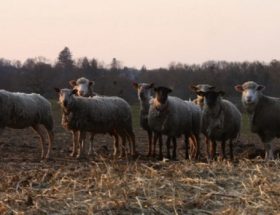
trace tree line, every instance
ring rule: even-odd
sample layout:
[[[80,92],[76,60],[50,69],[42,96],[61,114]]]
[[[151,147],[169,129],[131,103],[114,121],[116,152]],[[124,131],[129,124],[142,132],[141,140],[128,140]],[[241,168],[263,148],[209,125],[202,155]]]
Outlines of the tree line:
[[[255,81],[266,86],[266,94],[280,97],[280,61],[274,60],[268,63],[258,61],[248,62],[208,61],[202,64],[192,64],[194,65],[173,62],[166,68],[148,69],[144,66],[140,69],[130,68],[122,65],[120,61],[113,57],[111,64],[106,65],[102,62],[94,58],[90,59],[86,57],[73,60],[71,50],[66,46],[58,55],[57,61],[53,64],[43,57],[31,58],[22,63],[19,61],[11,61],[4,58],[0,59],[0,88],[12,91],[32,92],[39,93],[48,98],[55,98],[54,87],[69,87],[68,81],[72,79],[76,79],[82,76],[95,81],[94,89],[98,94],[119,96],[131,103],[137,103],[137,97],[132,85],[132,81],[143,82],[152,82],[156,85],[160,85],[167,86],[173,89],[173,94],[187,100],[195,97],[188,87],[192,84],[206,83],[211,84],[226,92],[226,96],[239,105],[240,95],[234,91],[233,86],[249,80]]]

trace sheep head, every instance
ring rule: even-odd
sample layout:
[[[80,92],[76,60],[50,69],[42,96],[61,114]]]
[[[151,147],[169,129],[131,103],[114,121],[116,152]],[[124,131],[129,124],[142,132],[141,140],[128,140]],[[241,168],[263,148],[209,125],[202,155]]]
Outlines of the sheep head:
[[[159,103],[164,104],[165,104],[168,98],[168,94],[172,92],[173,91],[169,88],[160,86],[161,87],[156,87],[154,88],[155,96],[156,99]]]
[[[83,77],[82,77],[77,80],[73,80],[69,81],[70,86],[71,86],[78,91],[75,93],[79,96],[81,96],[86,97],[91,95],[93,90],[92,88],[94,84],[94,81],[91,81]]]
[[[134,87],[137,91],[137,93],[139,100],[144,101],[142,100],[147,100],[149,99],[151,95],[151,91],[154,86],[154,84],[152,83],[148,84],[150,83],[139,83],[133,82],[133,85]]]
[[[235,90],[241,93],[242,93],[242,102],[245,107],[253,107],[258,103],[259,99],[262,94],[262,92],[265,88],[264,86],[260,85],[255,82],[251,81],[247,81],[249,82],[246,82],[241,85],[237,85],[235,86]]]

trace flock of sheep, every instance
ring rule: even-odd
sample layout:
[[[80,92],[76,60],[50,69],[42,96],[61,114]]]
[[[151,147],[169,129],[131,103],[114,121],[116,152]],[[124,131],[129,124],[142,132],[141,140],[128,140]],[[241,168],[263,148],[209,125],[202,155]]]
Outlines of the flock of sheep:
[[[198,97],[193,101],[185,101],[177,97],[168,95],[173,91],[166,87],[145,83],[133,83],[138,95],[140,106],[140,125],[148,134],[148,156],[156,156],[157,142],[159,151],[159,159],[163,158],[162,148],[163,134],[166,138],[166,157],[170,159],[176,159],[176,152],[177,138],[183,135],[185,144],[185,159],[199,159],[202,133],[205,139],[208,160],[215,159],[216,151],[216,142],[221,142],[221,157],[226,159],[225,144],[229,141],[230,159],[234,159],[233,150],[234,142],[240,134],[241,122],[241,114],[234,104],[223,98],[224,92],[219,90],[214,86],[203,84],[191,86],[191,90],[195,92]],[[130,156],[136,156],[135,136],[132,125],[132,115],[130,106],[123,98],[112,96],[101,96],[93,92],[94,82],[82,77],[77,80],[70,81],[71,89],[55,89],[59,96],[59,102],[62,112],[61,125],[72,132],[73,140],[72,156],[79,158],[85,156],[86,151],[91,155],[93,148],[93,141],[95,134],[110,134],[114,139],[114,155],[124,156],[126,152],[126,143],[128,142]],[[41,142],[41,159],[49,158],[54,137],[53,130],[53,121],[50,101],[38,94],[17,93],[0,90],[0,133],[6,127],[18,129],[31,127],[39,134]],[[242,103],[250,118],[251,131],[258,134],[264,144],[265,152],[265,160],[274,159],[272,140],[276,137],[280,137],[280,99],[267,96],[262,93],[265,87],[252,81],[248,81],[241,85],[235,86],[236,91],[240,92]],[[90,142],[87,151],[85,142],[87,133],[90,133]],[[171,157],[170,150],[171,141],[173,144]],[[48,142],[47,151],[45,154],[45,148]],[[47,132],[48,140],[45,137]]]

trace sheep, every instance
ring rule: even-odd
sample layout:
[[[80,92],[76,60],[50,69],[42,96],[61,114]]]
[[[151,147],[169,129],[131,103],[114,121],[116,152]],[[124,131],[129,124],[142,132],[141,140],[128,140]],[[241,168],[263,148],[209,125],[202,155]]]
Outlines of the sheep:
[[[199,95],[204,96],[204,102],[202,118],[202,123],[206,131],[207,135],[211,140],[213,145],[212,146],[211,159],[215,158],[216,145],[216,141],[221,141],[222,145],[222,158],[226,159],[225,148],[226,141],[229,140],[230,154],[230,159],[234,161],[233,150],[233,140],[237,138],[239,134],[241,125],[241,114],[237,107],[229,101],[222,98],[225,92],[221,91],[215,91],[212,90],[204,92],[199,92]]]
[[[68,89],[63,89],[55,88],[56,92],[59,93],[59,102],[63,112],[64,118],[62,121],[63,126],[68,129],[74,131],[74,141],[75,145],[79,148],[77,156],[79,159],[83,154],[83,147],[82,143],[85,137],[85,132],[93,132],[94,134],[101,133],[109,133],[111,134],[115,132],[119,133],[123,137],[128,136],[130,141],[132,145],[130,148],[130,153],[133,157],[135,154],[135,136],[132,127],[132,119],[130,107],[126,101],[118,97],[97,96],[93,97],[81,97],[74,95],[77,93],[77,89],[72,90]],[[125,138],[123,141],[125,142]]]
[[[257,83],[252,81],[248,81],[240,85],[235,85],[235,90],[242,93],[241,101],[247,112],[249,116],[251,129],[252,132],[257,134],[260,138],[263,143],[265,150],[265,160],[270,160],[274,159],[274,153],[272,141],[275,138],[280,138],[280,98],[270,97],[263,94],[263,90],[265,89],[265,86],[257,84]]]
[[[199,138],[201,119],[201,112],[198,106],[197,106],[191,102],[181,100],[180,98],[169,96],[167,95],[173,91],[166,87],[154,87],[155,94],[155,98],[150,101],[150,105],[148,117],[148,121],[149,125],[155,133],[154,143],[155,145],[155,140],[159,139],[159,155],[162,159],[162,140],[161,135],[167,135],[167,139],[166,143],[167,147],[167,157],[170,158],[170,142],[172,139],[173,145],[173,154],[172,158],[176,160],[176,138],[183,134],[185,138],[186,149],[185,156],[187,160],[189,158],[188,147],[189,143],[189,139],[193,134],[196,139],[198,147],[199,149],[200,138]],[[198,149],[195,158],[197,159],[199,155],[199,150]]]
[[[95,83],[95,82],[84,77],[82,77],[76,80],[71,80],[69,81],[70,87],[71,85],[73,89],[77,89],[77,95],[80,96],[87,97],[99,95],[93,91],[93,87]],[[119,152],[120,154],[119,147],[119,138],[117,133],[113,131],[110,133],[114,138],[114,150],[113,155],[116,156]],[[92,154],[93,147],[94,133],[91,133],[90,140],[89,148],[88,153],[89,155]],[[73,140],[73,147],[75,146],[74,141],[74,135],[72,130]],[[74,156],[75,152],[76,151],[71,151],[73,152],[69,155],[71,156]],[[121,137],[122,141],[126,137]],[[125,153],[124,150],[125,150],[123,146],[123,154]],[[123,142],[122,145],[126,144]],[[84,139],[86,137],[85,135]]]
[[[41,148],[41,159],[49,159],[50,153],[52,146],[54,136],[53,131],[53,119],[51,109],[51,105],[49,101],[40,95],[35,93],[29,94],[16,92],[11,92],[4,90],[0,90],[0,133],[7,127],[17,129],[21,129],[29,127],[32,127],[35,132],[40,136]],[[46,144],[45,135],[45,131],[47,131],[48,137],[48,149],[45,155],[44,148]]]
[[[193,92],[195,92],[197,96],[197,98],[193,100],[193,104],[194,103],[200,107],[202,111],[204,104],[204,96],[200,95],[199,96],[200,92],[206,92],[215,90],[215,86],[214,86],[207,84],[200,84],[196,85],[191,85],[190,88]],[[202,122],[202,124],[201,131],[205,137],[205,140],[206,148],[208,161],[210,158],[210,145],[216,145],[215,141],[213,144],[212,142],[211,144],[210,139],[207,134],[206,127]],[[215,153],[214,151],[213,153]]]
[[[154,84],[153,83],[147,84],[149,83],[139,83],[133,82],[133,85],[134,87],[137,91],[138,97],[140,104],[140,125],[148,134],[148,143],[149,141],[148,155],[146,156],[151,156],[153,150],[153,156],[155,156],[155,149],[152,149],[152,146],[153,132],[149,126],[148,122],[148,118],[149,108],[150,104],[149,103],[152,98],[151,93],[151,91],[154,86]]]

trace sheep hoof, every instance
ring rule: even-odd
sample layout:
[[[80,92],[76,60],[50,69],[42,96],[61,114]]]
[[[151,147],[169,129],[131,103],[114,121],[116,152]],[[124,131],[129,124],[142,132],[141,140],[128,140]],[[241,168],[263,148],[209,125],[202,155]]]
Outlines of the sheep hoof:
[[[69,154],[71,155],[69,156],[74,157],[75,153],[73,152]]]

